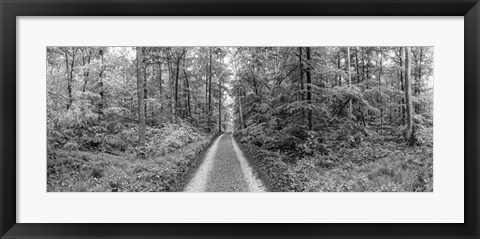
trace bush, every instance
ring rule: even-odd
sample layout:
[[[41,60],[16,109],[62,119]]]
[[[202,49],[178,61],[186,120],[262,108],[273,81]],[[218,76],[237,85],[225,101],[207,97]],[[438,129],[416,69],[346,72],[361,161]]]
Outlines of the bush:
[[[426,145],[427,146],[433,147],[433,127],[427,127],[421,124],[416,124],[414,125],[415,141],[415,145],[420,146]]]
[[[265,143],[265,149],[269,150],[278,151],[286,151],[290,150],[291,151],[295,150],[296,146],[296,145],[299,140],[297,137],[287,134],[283,134],[279,133],[281,134],[277,134],[273,137],[269,141]]]
[[[57,156],[47,159],[47,191],[84,191],[95,192],[99,191],[122,192],[140,192],[181,191],[187,182],[189,171],[198,160],[201,159],[202,153],[207,147],[211,140],[209,136],[202,136],[196,141],[186,145],[181,149],[161,157],[154,157],[143,159],[138,158],[135,154],[126,154],[119,156],[109,154],[92,152],[59,150]]]
[[[245,144],[240,146],[248,156],[247,157],[251,164],[258,173],[260,178],[266,185],[269,191],[282,192],[292,191],[296,192],[305,191],[305,186],[306,178],[299,174],[295,174],[291,168],[289,168],[288,164],[282,161],[286,159],[281,154],[261,149],[252,145]]]
[[[174,124],[168,123],[161,129],[148,128],[146,135],[148,138],[148,142],[145,148],[146,154],[151,157],[162,156],[186,145],[201,138],[203,136],[196,131],[193,127],[187,124]]]
[[[235,132],[235,133],[239,138],[241,143],[248,143],[257,146],[261,147],[262,146],[270,140],[271,138],[266,135],[271,135],[271,130],[268,128],[266,123],[261,123],[259,124],[255,124],[251,125],[244,129]]]

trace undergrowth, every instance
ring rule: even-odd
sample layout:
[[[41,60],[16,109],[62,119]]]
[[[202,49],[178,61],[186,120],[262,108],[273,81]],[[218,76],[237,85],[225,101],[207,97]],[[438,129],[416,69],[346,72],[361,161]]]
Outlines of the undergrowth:
[[[270,130],[261,124],[235,132],[235,135],[243,145],[243,149],[249,156],[251,162],[271,191],[346,192],[374,192],[378,191],[397,192],[433,192],[433,149],[432,128],[417,128],[417,142],[415,147],[408,147],[401,137],[402,129],[391,127],[365,127],[355,124],[346,124],[338,126],[327,126],[318,131],[310,131],[300,126],[293,126],[277,131]]]
[[[70,137],[68,141],[54,148],[49,148],[49,156],[47,162],[47,191],[108,192],[145,192],[178,191],[182,190],[188,175],[189,170],[211,141],[211,135],[203,134],[186,124],[166,124],[162,128],[147,127],[146,134],[146,147],[139,147],[135,144],[138,140],[137,128],[125,126],[115,132]]]

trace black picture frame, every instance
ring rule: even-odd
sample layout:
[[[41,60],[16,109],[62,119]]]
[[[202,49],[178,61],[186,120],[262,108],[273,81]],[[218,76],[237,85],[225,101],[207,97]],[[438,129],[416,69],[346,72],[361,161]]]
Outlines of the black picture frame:
[[[81,0],[17,0],[0,0],[1,25],[0,38],[1,44],[0,117],[0,234],[1,238],[173,238],[373,238],[479,238],[479,176],[478,151],[479,80],[480,6],[478,0],[315,0],[243,0],[145,0],[141,1],[129,0],[101,0],[97,1]],[[464,187],[464,223],[452,224],[266,224],[68,224],[38,224],[16,223],[16,72],[16,16],[155,16],[157,15],[174,16],[464,16],[465,107],[464,170],[465,180]]]

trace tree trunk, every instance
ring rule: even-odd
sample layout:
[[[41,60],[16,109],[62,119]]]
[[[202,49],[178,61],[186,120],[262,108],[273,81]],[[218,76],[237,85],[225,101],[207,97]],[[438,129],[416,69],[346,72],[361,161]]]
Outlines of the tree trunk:
[[[221,116],[222,102],[222,80],[223,79],[219,78],[219,110],[218,108],[219,112],[218,121],[219,133],[223,132],[222,131],[222,126],[221,128],[222,122]]]
[[[351,87],[351,74],[350,63],[351,65],[350,58],[350,47],[347,47],[347,63],[348,81],[348,85],[350,89]],[[349,103],[348,117],[351,117],[352,115],[352,101],[350,98]]]
[[[369,83],[370,75],[369,70],[370,62],[370,58],[368,54],[367,55],[368,60],[367,58],[366,62],[366,81],[367,79],[366,85],[366,89],[369,89]]]
[[[302,47],[299,47],[299,62],[300,78],[300,92],[301,98],[300,96],[301,101],[304,101],[304,94],[303,89],[304,91],[303,78],[303,69],[302,52]]]
[[[82,92],[86,92],[86,87],[88,82],[89,74],[89,67],[86,67],[88,69],[84,70],[84,83],[83,87]],[[84,64],[85,67],[86,65],[87,64],[90,65],[92,52],[89,48],[88,50],[88,57],[86,63],[86,64]]]
[[[241,88],[240,87],[238,91],[239,107],[240,123],[240,127],[243,128],[243,113],[242,98]]]
[[[362,82],[364,82],[365,81],[367,77],[366,78],[365,67],[366,63],[365,62],[365,53],[363,48],[361,48],[362,52]]]
[[[100,98],[101,96],[99,107],[100,113],[102,115],[105,102],[105,92],[103,78],[104,73],[105,69],[104,64],[104,51],[102,50],[101,49],[99,53],[100,55],[100,67],[99,76],[100,94]]]
[[[186,86],[186,92],[187,98],[186,96],[187,103],[185,109],[187,113],[188,116],[191,116],[191,108],[190,103],[191,99],[190,94],[190,88],[189,81],[186,70],[184,69],[185,80]]]
[[[401,110],[402,114],[401,118],[402,120],[402,124],[405,124],[406,122],[406,113],[405,102],[405,98],[402,98],[401,101]],[[403,47],[400,47],[399,52],[399,58],[400,67],[401,69],[404,67],[403,62],[403,56],[404,54]],[[404,77],[402,77],[406,74],[401,70],[400,73],[400,83],[401,91],[403,92],[405,91],[404,84]]]
[[[361,83],[360,82],[359,66],[358,55],[358,47],[355,48],[355,52],[356,68],[357,84]]]
[[[337,67],[340,72],[341,69],[341,65],[340,50],[337,53]],[[341,74],[338,74],[338,85],[341,86],[342,84],[342,78]]]
[[[142,70],[144,79],[143,84],[144,82],[144,97],[145,117],[147,120],[148,112],[148,88],[147,75],[147,71],[146,64],[142,64]]]
[[[405,137],[408,141],[409,146],[414,146],[414,142],[413,123],[412,100],[411,97],[412,93],[411,92],[411,61],[410,57],[411,49],[410,47],[405,47],[405,94],[406,104],[407,118],[407,122],[405,134]]]
[[[210,48],[209,49],[209,82],[209,89],[208,104],[208,108],[209,120],[210,120],[211,109],[211,105],[212,93],[211,95],[212,89],[212,56]]]
[[[158,81],[159,87],[159,94],[158,98],[160,105],[160,114],[159,114],[160,116],[162,111],[163,113],[163,109],[162,94],[163,87],[162,70],[162,64],[160,61],[158,64],[159,71],[158,73],[159,83]]]
[[[381,47],[380,49],[380,67],[378,81],[378,89],[379,93],[381,89],[381,80],[383,73],[383,51]],[[383,119],[384,109],[382,96],[379,95],[380,109],[380,126],[383,126]]]
[[[313,127],[312,122],[312,116],[311,101],[312,97],[311,92],[311,75],[310,62],[311,58],[310,53],[310,47],[307,47],[306,49],[307,61],[308,65],[306,69],[307,81],[307,99],[309,107],[308,112],[308,126],[309,130],[312,130]]]
[[[204,113],[208,113],[208,64],[206,60],[205,61],[205,103],[203,111]]]
[[[415,95],[420,95],[420,90],[422,79],[422,68],[423,52],[423,48],[420,48],[420,53],[418,65],[418,75],[415,90]],[[416,103],[415,109],[415,113],[418,114],[420,113],[420,104],[418,103]]]
[[[68,98],[67,105],[66,109],[69,110],[71,106],[71,100],[70,100],[72,93],[71,93],[72,91],[70,75],[70,67],[68,57],[68,49],[67,47],[64,51],[64,54],[66,66],[65,70],[66,69],[65,73],[66,73],[67,84],[67,88]]]
[[[170,95],[171,116],[171,122],[174,123],[176,122],[175,100],[174,87],[173,77],[171,65],[171,55],[170,48],[167,53],[168,74],[169,78],[170,90],[171,94]]]
[[[299,61],[300,79],[300,98],[303,105],[304,97],[304,90],[303,77],[304,67],[303,69],[302,51],[302,47],[299,47]],[[304,122],[304,118],[305,116],[304,111],[305,110],[301,109],[302,119],[302,123]]]
[[[138,96],[139,122],[139,145],[143,147],[145,144],[145,117],[144,96],[144,87],[143,66],[142,68],[143,62],[143,56],[142,47],[138,47],[136,48],[137,60],[137,92]]]
[[[179,75],[180,65],[181,57],[178,57],[176,61],[176,70],[175,87],[175,113],[178,114],[178,87]]]
[[[252,70],[251,68],[251,71],[253,79],[253,85],[255,94],[256,95],[254,96],[259,96],[257,82],[257,80],[255,76],[255,66]],[[256,102],[258,99],[258,97],[257,97]]]
[[[69,110],[73,103],[73,88],[72,90],[73,84],[73,74],[76,51],[76,49],[74,48],[72,48],[72,59],[71,63],[69,63],[68,58],[68,47],[65,51],[66,68],[67,72],[67,85],[68,97],[67,110]]]

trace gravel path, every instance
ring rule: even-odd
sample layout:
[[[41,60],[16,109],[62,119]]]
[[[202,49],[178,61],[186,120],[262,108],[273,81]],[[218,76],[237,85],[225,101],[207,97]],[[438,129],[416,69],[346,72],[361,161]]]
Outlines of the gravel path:
[[[265,191],[265,188],[260,180],[256,178],[251,167],[249,166],[247,161],[230,133],[226,133],[218,137],[209,149],[202,163],[193,178],[187,186],[185,190],[187,192],[260,192]]]

